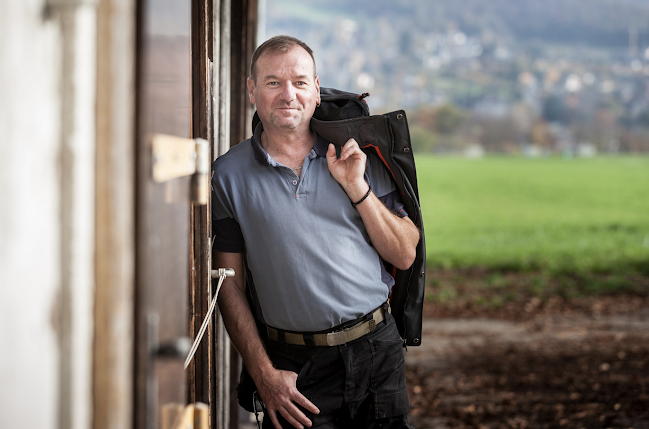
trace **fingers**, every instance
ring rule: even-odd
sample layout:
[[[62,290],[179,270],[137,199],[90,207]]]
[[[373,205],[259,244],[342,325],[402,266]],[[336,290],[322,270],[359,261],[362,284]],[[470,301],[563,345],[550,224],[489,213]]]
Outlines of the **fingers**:
[[[301,429],[304,427],[311,427],[312,423],[310,419],[307,418],[301,410],[292,403],[281,406],[276,410],[267,409],[270,418],[273,424],[276,429],[283,429],[276,414],[277,410],[288,423],[297,428]],[[313,409],[316,409],[316,415],[320,411],[311,403]],[[310,403],[305,397],[304,399]]]
[[[276,429],[282,429],[281,424],[280,424],[276,414],[275,410],[270,410],[268,407],[267,410],[267,414],[273,424],[273,425],[275,428]]]
[[[327,160],[329,170],[334,178],[344,189],[350,197],[358,193],[360,188],[366,189],[367,185],[364,178],[367,158],[366,154],[361,150],[357,142],[353,139],[349,139],[342,148],[340,156],[336,158],[335,148],[333,144],[330,144],[327,151]]]
[[[312,424],[311,420],[294,404],[297,403],[309,411],[315,414],[319,414],[320,410],[297,390],[296,393],[291,396],[290,401],[279,406],[278,410],[283,417],[292,425],[297,428],[302,428],[304,426],[310,427]]]
[[[316,405],[314,404],[298,391],[298,392],[292,399],[293,401],[307,410],[315,414],[319,414],[320,412]]]
[[[336,157],[336,150],[334,145],[330,143],[326,155],[328,160],[332,159],[345,160],[350,156],[356,153],[362,153],[361,149],[355,139],[351,138],[345,143],[342,148],[340,157]]]
[[[329,167],[330,167],[335,163],[337,159],[336,154],[336,150],[334,145],[330,143],[327,150],[326,156]]]
[[[270,418],[275,428],[281,429],[281,425],[279,422],[276,412],[278,412],[292,425],[297,428],[310,427],[312,423],[296,404],[301,405],[305,409],[315,414],[319,413],[318,408],[299,392],[295,385],[297,377],[296,372],[279,370],[265,380],[269,383],[261,396],[264,401]]]
[[[280,413],[288,423],[297,428],[301,429],[306,426],[307,427],[311,427],[312,423],[293,403],[288,406],[282,407],[278,410]]]
[[[358,144],[355,139],[351,138],[345,144],[342,149],[341,154],[339,159],[344,160],[357,153],[362,153]]]
[[[366,156],[364,152],[360,148],[357,142],[353,138],[348,140],[342,148],[339,158],[336,155],[336,149],[334,145],[330,143],[327,150],[326,156],[329,167],[331,167],[335,164],[346,164],[350,162],[354,163],[359,162],[364,165]]]

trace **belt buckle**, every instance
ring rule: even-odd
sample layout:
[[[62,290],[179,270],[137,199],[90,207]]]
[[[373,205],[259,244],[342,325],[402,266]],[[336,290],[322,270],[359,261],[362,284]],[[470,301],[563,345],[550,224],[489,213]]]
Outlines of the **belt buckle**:
[[[373,332],[376,328],[376,320],[374,319],[370,319],[368,322],[368,326],[369,332]]]
[[[333,346],[340,345],[346,343],[346,339],[345,332],[342,330],[334,332],[328,333],[326,338],[328,346]]]

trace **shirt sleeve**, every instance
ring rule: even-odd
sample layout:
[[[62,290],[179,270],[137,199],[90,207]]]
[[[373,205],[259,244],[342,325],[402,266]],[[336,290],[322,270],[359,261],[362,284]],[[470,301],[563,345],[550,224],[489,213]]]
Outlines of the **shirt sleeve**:
[[[212,226],[212,233],[214,237],[213,249],[218,251],[232,253],[243,253],[245,248],[244,244],[244,240],[240,225],[235,218],[230,207],[229,200],[217,176],[213,174],[212,181],[212,204],[211,208]],[[213,171],[217,170],[213,163]]]
[[[394,191],[386,195],[378,197],[388,209],[398,216],[402,218],[409,216],[405,209],[402,199],[401,194],[398,190],[394,190]]]
[[[218,251],[232,253],[243,253],[244,249],[244,240],[239,223],[234,218],[225,218],[218,220],[213,220],[212,229],[214,237],[214,249]]]

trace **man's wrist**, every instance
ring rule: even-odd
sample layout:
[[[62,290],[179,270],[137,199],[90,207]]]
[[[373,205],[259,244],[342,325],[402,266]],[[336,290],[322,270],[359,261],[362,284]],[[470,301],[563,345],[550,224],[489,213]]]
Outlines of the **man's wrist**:
[[[368,189],[366,193],[359,199],[355,202],[352,201],[352,207],[356,207],[368,198],[372,191],[371,186],[368,185]]]
[[[357,202],[367,194],[371,189],[369,184],[363,179],[361,183],[349,184],[343,187],[348,196],[352,204]]]
[[[263,355],[259,356],[248,364],[244,359],[244,361],[249,373],[254,380],[262,379],[268,377],[268,374],[276,370],[276,369],[268,356],[264,349]]]

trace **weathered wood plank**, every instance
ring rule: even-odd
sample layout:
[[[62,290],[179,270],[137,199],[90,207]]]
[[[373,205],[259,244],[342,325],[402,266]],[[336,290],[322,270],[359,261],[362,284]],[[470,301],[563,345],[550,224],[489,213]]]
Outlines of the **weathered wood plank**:
[[[135,260],[134,225],[135,221],[134,194],[134,152],[135,144],[134,115],[135,97],[133,92],[135,53],[135,6],[131,0],[101,0],[98,5],[97,26],[98,51],[104,54],[97,56],[96,211],[95,297],[93,359],[93,429],[130,429],[133,422],[133,305]]]
[[[193,138],[205,138],[213,148],[212,82],[211,72],[212,44],[212,0],[192,0],[192,34],[191,38],[192,54],[192,134]],[[191,288],[190,295],[190,335],[194,338],[206,314],[210,299],[209,242],[209,202],[207,206],[193,206],[191,214],[191,239],[192,243],[190,257],[191,268],[190,279]],[[212,366],[212,343],[208,340],[212,335],[210,327],[205,339],[199,347],[189,370],[188,396],[193,403],[199,401],[210,404],[214,402],[214,374]]]

